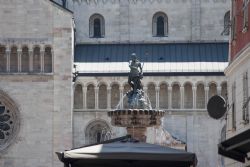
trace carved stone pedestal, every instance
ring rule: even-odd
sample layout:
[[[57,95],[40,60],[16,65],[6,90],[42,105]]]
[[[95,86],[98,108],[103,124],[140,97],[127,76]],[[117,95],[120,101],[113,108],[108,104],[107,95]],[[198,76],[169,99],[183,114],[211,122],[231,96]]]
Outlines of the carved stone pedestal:
[[[147,141],[146,140],[146,133],[147,127],[157,126],[161,125],[161,119],[164,115],[164,111],[159,110],[139,109],[124,109],[122,110],[117,110],[108,112],[108,116],[111,117],[111,124],[114,126],[122,127],[126,127],[127,129],[127,133],[131,135],[133,138],[143,142]]]
[[[145,127],[129,127],[125,128],[127,129],[127,134],[131,135],[133,139],[134,139],[138,140],[142,142],[146,142],[146,132],[147,128]]]

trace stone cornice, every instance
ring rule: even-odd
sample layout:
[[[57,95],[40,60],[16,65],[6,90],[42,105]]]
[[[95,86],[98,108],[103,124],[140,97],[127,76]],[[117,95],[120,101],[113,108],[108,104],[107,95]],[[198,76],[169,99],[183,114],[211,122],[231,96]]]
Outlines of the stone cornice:
[[[250,57],[250,42],[240,53],[235,59],[236,60],[233,60],[225,70],[224,73],[227,75],[225,76],[229,76],[232,72],[236,71],[234,70],[243,64],[241,63],[245,63]]]

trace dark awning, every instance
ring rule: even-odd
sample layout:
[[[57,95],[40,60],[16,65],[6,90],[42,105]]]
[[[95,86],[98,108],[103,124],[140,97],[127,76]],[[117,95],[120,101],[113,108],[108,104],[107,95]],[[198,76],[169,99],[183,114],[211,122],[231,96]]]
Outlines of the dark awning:
[[[70,164],[73,167],[95,167],[99,166],[106,167],[106,166],[113,167],[124,167],[128,166],[133,167],[161,167],[165,166],[178,167],[190,167],[191,165],[195,167],[197,163],[197,159],[195,154],[184,151],[152,144],[145,143],[139,142],[132,142],[129,140],[124,141],[116,141],[111,143],[97,144],[80,148],[67,151],[61,153],[57,153],[59,158],[66,166]]]
[[[218,147],[218,153],[222,155],[233,159],[237,161],[242,162],[244,163],[246,158],[250,158],[246,154],[250,152],[250,129],[247,130],[235,136],[220,143]]]

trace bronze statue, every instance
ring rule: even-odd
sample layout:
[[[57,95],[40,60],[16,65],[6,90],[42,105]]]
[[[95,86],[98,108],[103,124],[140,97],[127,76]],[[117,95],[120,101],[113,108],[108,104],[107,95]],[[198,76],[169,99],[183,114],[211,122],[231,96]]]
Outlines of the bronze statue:
[[[142,87],[141,80],[143,77],[142,66],[140,62],[137,58],[135,53],[132,53],[132,56],[130,61],[129,62],[130,71],[129,75],[128,80],[129,85],[133,88],[133,92],[136,92],[138,90],[142,90]]]
[[[130,72],[128,78],[128,82],[130,86],[134,89],[126,93],[128,100],[128,107],[131,109],[152,109],[151,105],[148,99],[145,95],[142,85],[141,80],[143,77],[143,70],[142,72],[143,66],[137,58],[135,53],[134,52],[131,56],[131,60],[129,62]]]

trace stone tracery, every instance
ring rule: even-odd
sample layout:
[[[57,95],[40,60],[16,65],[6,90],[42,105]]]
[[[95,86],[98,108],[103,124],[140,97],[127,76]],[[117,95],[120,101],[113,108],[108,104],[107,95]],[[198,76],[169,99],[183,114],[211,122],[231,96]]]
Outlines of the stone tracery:
[[[8,95],[0,90],[0,151],[5,149],[12,143],[16,136],[19,129],[19,113],[18,109],[15,105],[13,101],[8,97]]]

